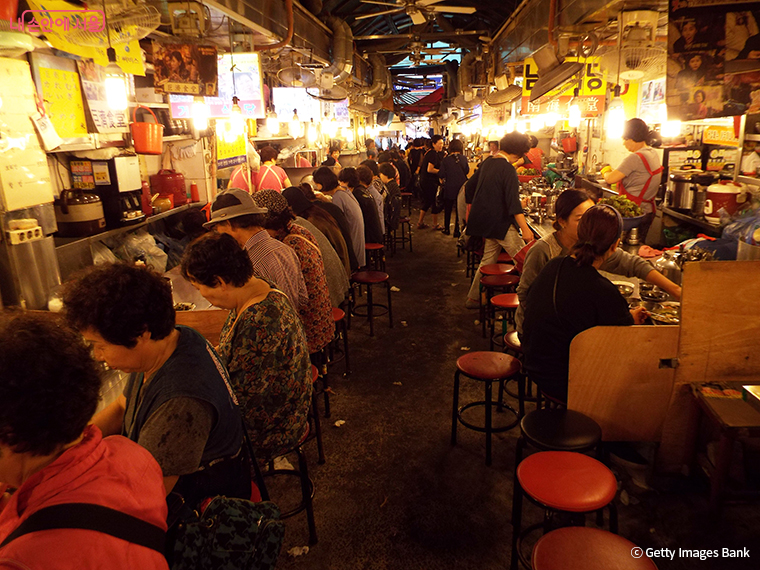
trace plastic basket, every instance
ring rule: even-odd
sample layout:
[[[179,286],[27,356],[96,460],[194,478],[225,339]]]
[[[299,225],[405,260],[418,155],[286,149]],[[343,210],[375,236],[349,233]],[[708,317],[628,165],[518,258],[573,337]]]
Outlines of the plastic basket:
[[[160,123],[151,109],[142,105],[138,105],[133,111],[133,121],[130,126],[135,152],[139,154],[161,155],[163,152],[163,134],[164,126]],[[139,108],[146,109],[153,117],[156,123],[141,122],[137,122],[136,117],[136,113]]]

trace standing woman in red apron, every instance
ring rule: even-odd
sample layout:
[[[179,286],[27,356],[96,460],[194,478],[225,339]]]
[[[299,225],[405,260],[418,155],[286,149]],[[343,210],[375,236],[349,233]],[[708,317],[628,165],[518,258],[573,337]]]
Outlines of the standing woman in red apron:
[[[646,144],[650,135],[650,131],[646,123],[637,117],[626,122],[622,138],[624,146],[631,154],[624,159],[616,169],[602,173],[606,182],[610,184],[617,183],[619,193],[640,206],[643,212],[647,216],[639,226],[639,232],[642,240],[646,240],[646,235],[654,217],[655,208],[654,201],[658,191],[663,170],[660,159],[656,151]]]

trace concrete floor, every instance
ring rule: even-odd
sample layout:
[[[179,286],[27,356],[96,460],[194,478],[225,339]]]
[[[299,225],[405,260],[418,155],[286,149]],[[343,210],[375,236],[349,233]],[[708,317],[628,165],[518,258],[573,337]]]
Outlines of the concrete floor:
[[[307,554],[293,558],[286,551],[309,542],[304,513],[287,520],[287,531],[278,569],[366,570],[405,569],[508,569],[511,539],[510,521],[514,451],[517,429],[493,437],[493,466],[484,465],[484,436],[460,427],[457,447],[449,445],[453,373],[456,359],[466,350],[488,350],[488,342],[480,334],[476,311],[466,310],[463,305],[469,282],[465,277],[464,258],[456,258],[455,239],[429,229],[414,232],[414,253],[400,250],[386,262],[392,284],[401,290],[393,293],[394,327],[389,329],[387,316],[375,320],[375,338],[369,336],[366,321],[355,317],[349,334],[352,372],[348,379],[332,373],[332,418],[323,421],[327,463],[317,466],[315,441],[306,446],[312,477],[316,485],[315,512],[319,541]],[[727,506],[721,519],[707,517],[707,481],[700,476],[658,483],[669,491],[641,491],[629,484],[624,485],[634,500],[627,507],[619,502],[620,534],[643,548],[750,549],[751,559],[656,559],[659,570],[760,568],[760,510],[751,504]],[[482,398],[482,386],[464,380],[460,403]],[[273,489],[273,499],[285,507],[300,494],[294,489]],[[536,507],[526,504],[524,522],[535,522],[542,515]],[[338,419],[346,422],[339,428],[333,425]]]

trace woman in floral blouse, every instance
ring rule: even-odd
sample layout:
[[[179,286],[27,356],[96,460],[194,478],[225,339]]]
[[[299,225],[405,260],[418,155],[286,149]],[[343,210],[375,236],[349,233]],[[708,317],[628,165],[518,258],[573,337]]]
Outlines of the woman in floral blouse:
[[[253,195],[253,199],[257,206],[267,208],[269,212],[265,227],[271,235],[294,249],[299,259],[309,298],[309,303],[298,310],[304,326],[309,347],[309,352],[314,355],[323,349],[332,339],[334,332],[334,322],[332,316],[332,308],[321,254],[314,236],[306,229],[293,223],[295,217],[285,197],[278,191],[264,189]]]
[[[286,296],[266,281],[253,276],[253,270],[247,253],[229,235],[210,233],[191,244],[186,250],[182,262],[182,274],[213,305],[230,311],[221,333],[218,352],[227,368],[253,445],[259,461],[268,461],[293,448],[305,434],[312,389],[309,354],[303,327],[295,310]]]

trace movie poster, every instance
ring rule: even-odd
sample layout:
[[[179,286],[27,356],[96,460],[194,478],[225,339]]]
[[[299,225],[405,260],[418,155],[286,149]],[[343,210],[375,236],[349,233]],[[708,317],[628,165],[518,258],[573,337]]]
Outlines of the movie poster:
[[[166,44],[153,41],[154,88],[157,93],[172,93],[188,95],[216,97],[218,93],[217,47],[188,44]]]
[[[760,6],[756,3],[738,3],[727,0],[670,0],[668,47],[667,101],[669,119],[694,120],[743,114],[760,110]]]

